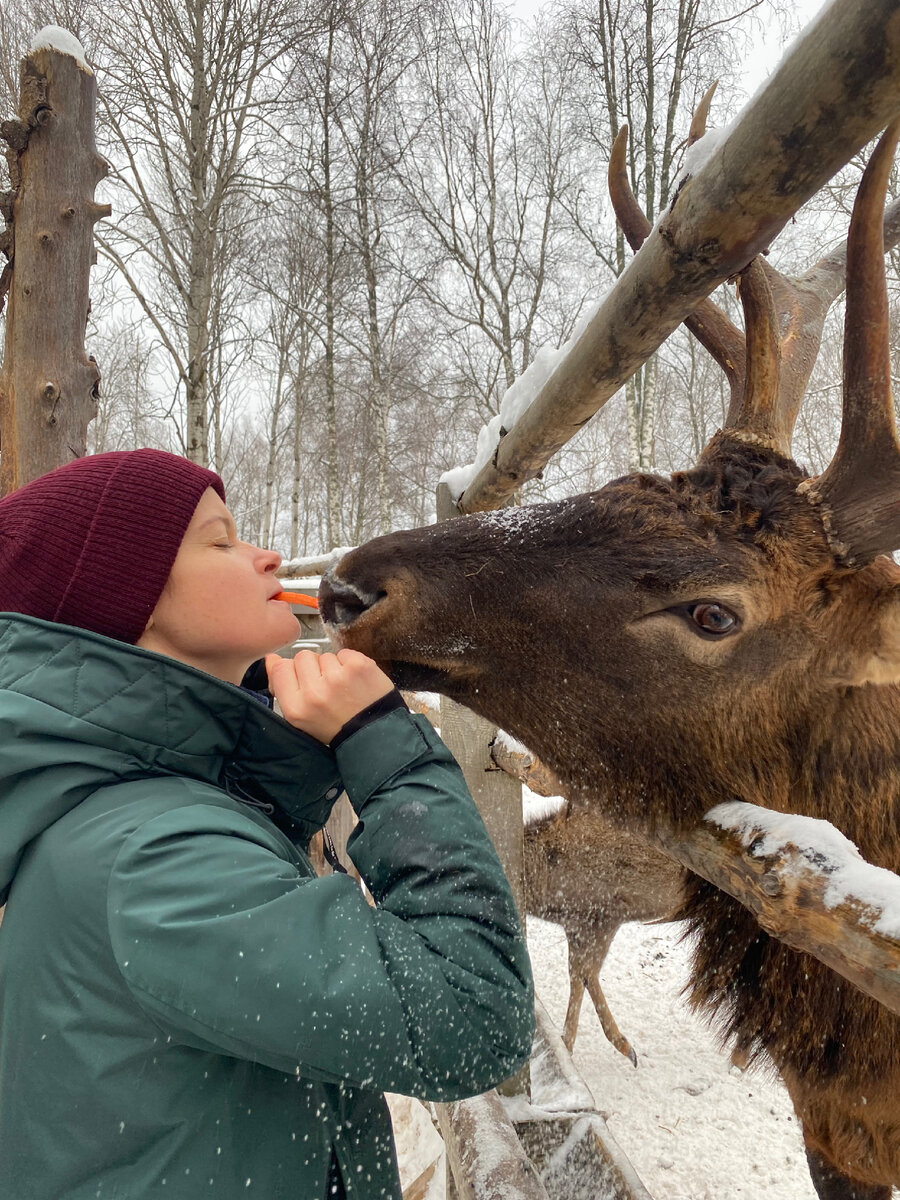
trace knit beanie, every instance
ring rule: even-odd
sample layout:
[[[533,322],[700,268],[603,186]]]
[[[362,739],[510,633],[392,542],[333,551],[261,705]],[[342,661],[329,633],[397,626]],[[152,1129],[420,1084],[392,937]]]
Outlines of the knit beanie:
[[[0,499],[0,611],[18,613],[78,627],[132,644],[140,637],[163,590],[184,534],[204,491],[212,486],[224,501],[224,487],[218,475],[176,455],[151,449],[84,456],[36,479]]]

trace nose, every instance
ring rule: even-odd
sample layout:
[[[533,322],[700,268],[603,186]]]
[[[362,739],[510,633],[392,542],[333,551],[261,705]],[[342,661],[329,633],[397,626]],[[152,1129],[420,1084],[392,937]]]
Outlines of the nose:
[[[371,592],[338,578],[332,570],[323,576],[318,595],[320,613],[326,624],[345,627],[351,625],[370,608],[387,594],[383,591]]]
[[[254,556],[257,567],[262,570],[264,574],[274,573],[282,565],[282,557],[278,552],[260,547],[254,547],[256,553]]]

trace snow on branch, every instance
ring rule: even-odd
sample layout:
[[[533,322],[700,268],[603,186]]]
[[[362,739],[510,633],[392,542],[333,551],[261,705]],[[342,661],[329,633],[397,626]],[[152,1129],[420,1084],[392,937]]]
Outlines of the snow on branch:
[[[290,579],[309,578],[320,576],[337,563],[342,557],[350,552],[355,547],[337,547],[323,554],[296,558],[284,561],[275,573],[279,579]]]
[[[730,802],[711,809],[701,827],[683,831],[657,827],[654,843],[666,854],[739,901],[753,913],[763,930],[794,948],[811,954],[894,1012],[900,1013],[900,876],[864,861],[856,846],[827,821],[784,813],[743,802]],[[497,737],[489,750],[494,766],[518,778],[538,795],[551,796],[562,791],[558,778],[526,749],[509,745],[510,739]]]
[[[706,814],[705,820],[737,835],[743,849],[755,859],[769,859],[773,881],[794,878],[801,880],[806,874],[822,877],[822,902],[828,910],[847,905],[858,911],[860,923],[900,943],[900,876],[866,862],[854,844],[827,821],[809,817],[785,814],[743,802],[721,804]]]

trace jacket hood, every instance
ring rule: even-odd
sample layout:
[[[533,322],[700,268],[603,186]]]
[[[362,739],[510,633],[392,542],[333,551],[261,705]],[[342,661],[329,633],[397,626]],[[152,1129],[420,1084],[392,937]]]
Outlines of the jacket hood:
[[[223,788],[225,780],[251,779],[308,837],[324,824],[341,787],[334,755],[319,742],[291,726],[243,690],[172,659],[79,629],[6,613],[0,617],[0,904],[5,896],[27,844],[100,786],[155,775],[185,775]]]

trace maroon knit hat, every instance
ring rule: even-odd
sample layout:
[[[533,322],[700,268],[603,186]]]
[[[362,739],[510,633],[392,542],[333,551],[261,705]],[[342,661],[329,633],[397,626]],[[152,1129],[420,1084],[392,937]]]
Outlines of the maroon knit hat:
[[[206,488],[213,487],[224,501],[224,487],[218,475],[176,455],[152,449],[106,453],[80,458],[30,482],[0,500],[0,611],[19,613],[79,627],[132,644],[139,638],[163,590],[184,533]]]

